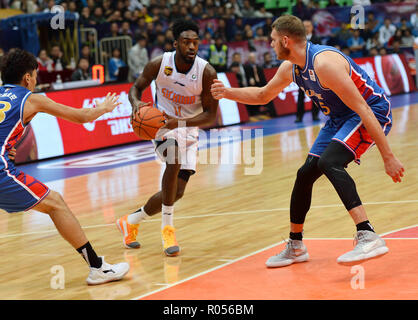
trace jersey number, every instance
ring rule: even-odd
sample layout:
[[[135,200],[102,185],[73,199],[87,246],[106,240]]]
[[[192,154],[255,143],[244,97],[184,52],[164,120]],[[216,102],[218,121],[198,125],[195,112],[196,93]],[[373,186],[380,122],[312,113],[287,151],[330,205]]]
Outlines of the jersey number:
[[[177,105],[175,105],[174,108],[176,116],[180,117],[181,115],[181,106]]]
[[[324,114],[325,115],[331,114],[330,113],[330,108],[325,105],[322,101],[319,101],[320,106]]]
[[[0,123],[1,123],[5,120],[6,116],[5,112],[6,112],[11,109],[11,104],[9,102],[1,101],[0,102]]]

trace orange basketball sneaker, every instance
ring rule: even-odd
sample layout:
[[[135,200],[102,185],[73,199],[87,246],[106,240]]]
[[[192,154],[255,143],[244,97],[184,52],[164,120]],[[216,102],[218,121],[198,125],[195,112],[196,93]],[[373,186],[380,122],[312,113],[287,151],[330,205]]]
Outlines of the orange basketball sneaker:
[[[176,240],[175,232],[175,228],[173,226],[167,225],[162,229],[162,237],[163,247],[164,253],[168,256],[175,256],[179,254],[180,250],[180,248]]]
[[[128,218],[128,214],[127,214],[116,221],[116,224],[123,236],[123,242],[125,247],[128,248],[140,248],[140,244],[136,240],[138,233],[139,224],[129,224],[127,218]]]

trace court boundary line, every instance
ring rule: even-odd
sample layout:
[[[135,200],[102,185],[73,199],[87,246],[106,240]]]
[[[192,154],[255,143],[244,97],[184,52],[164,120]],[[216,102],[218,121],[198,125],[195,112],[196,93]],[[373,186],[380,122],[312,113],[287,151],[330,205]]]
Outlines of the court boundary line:
[[[173,284],[167,284],[165,287],[157,289],[148,293],[129,299],[132,300],[139,300],[148,296],[155,294],[183,283],[209,273],[217,270],[232,264],[239,261],[255,255],[262,252],[272,248],[281,245],[287,241],[283,240],[279,242],[268,246],[232,260],[220,265],[186,278],[180,281]],[[304,240],[351,240],[354,238],[304,238]],[[418,238],[385,238],[385,240],[418,240]],[[407,229],[412,228],[418,225],[411,225],[411,226],[399,229],[386,233],[385,234],[389,234],[392,233]],[[383,236],[384,234],[381,234],[378,236]]]
[[[233,211],[229,212],[206,214],[189,216],[177,216],[174,220],[181,220],[214,217],[231,216],[245,214],[255,214],[268,212],[283,211],[288,211],[291,209],[288,207],[280,207],[278,208],[263,209],[253,210]],[[36,231],[24,233],[12,234],[8,234],[0,235],[0,239],[16,237],[49,233],[59,233],[55,228],[47,230],[40,231]],[[396,204],[403,204],[418,203],[418,199],[416,200],[399,200],[393,201],[371,202],[366,202],[362,205],[373,205]],[[333,204],[329,205],[321,205],[311,206],[311,209],[332,208],[339,207],[343,207],[343,204]],[[114,222],[109,224],[103,224],[86,226],[82,226],[82,229],[90,229],[113,226]],[[144,220],[143,223],[161,222],[161,218],[155,218],[147,220]],[[383,236],[395,232],[403,230],[402,228],[395,231],[391,231],[381,235]],[[413,227],[418,226],[418,224],[413,226],[405,227],[406,229]]]

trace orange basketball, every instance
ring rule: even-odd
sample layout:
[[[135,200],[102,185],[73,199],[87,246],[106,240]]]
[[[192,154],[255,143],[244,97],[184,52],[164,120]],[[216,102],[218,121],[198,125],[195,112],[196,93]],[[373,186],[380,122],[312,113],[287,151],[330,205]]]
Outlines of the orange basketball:
[[[143,107],[139,109],[139,112],[134,115],[132,122],[132,126],[135,133],[138,137],[144,140],[151,140],[155,138],[157,132],[165,123],[166,119],[161,111],[154,107]]]

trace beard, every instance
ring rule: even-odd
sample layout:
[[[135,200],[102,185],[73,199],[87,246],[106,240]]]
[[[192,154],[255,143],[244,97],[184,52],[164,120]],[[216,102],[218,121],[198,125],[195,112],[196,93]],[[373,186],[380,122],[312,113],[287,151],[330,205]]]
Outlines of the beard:
[[[286,48],[282,45],[282,42],[279,42],[277,56],[279,60],[287,60],[289,58],[290,54],[290,50]]]

